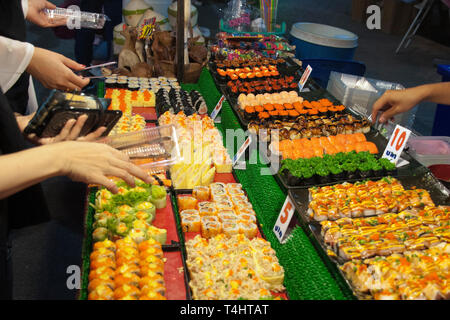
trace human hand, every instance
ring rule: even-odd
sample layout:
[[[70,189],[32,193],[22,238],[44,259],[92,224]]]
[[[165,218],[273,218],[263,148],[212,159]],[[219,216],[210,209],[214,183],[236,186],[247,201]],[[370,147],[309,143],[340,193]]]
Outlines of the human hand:
[[[64,18],[54,19],[50,20],[43,9],[54,9],[57,7],[49,1],[41,0],[28,0],[28,10],[26,19],[35,24],[41,27],[53,27],[65,25],[68,20]]]
[[[393,118],[395,115],[406,112],[408,111],[422,101],[422,97],[419,91],[414,88],[402,90],[389,90],[384,93],[374,104],[372,110],[372,122],[375,122],[378,112],[382,112],[379,119],[379,122],[384,123]]]
[[[54,154],[59,170],[59,173],[68,177],[75,181],[94,184],[103,185],[114,193],[118,193],[118,188],[115,183],[108,178],[109,175],[123,179],[129,186],[135,187],[135,176],[147,183],[151,182],[150,176],[141,169],[129,161],[129,157],[125,154],[105,144],[100,143],[68,141],[54,144],[46,147]]]
[[[68,120],[63,128],[59,134],[55,137],[41,138],[38,137],[34,134],[29,135],[27,138],[33,142],[40,145],[51,144],[63,141],[83,141],[88,142],[97,140],[105,131],[107,127],[100,127],[93,132],[81,137],[79,135],[88,117],[87,115],[81,115],[76,119],[72,119]]]
[[[89,83],[90,79],[76,75],[71,69],[79,71],[86,67],[58,53],[36,47],[32,58],[28,66],[27,70],[31,75],[39,80],[46,88],[53,89],[57,89],[65,91],[79,91]]]

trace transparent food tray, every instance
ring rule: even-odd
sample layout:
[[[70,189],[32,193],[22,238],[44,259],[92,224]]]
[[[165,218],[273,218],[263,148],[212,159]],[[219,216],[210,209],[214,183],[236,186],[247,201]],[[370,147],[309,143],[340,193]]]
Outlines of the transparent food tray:
[[[174,125],[166,125],[152,128],[146,128],[140,131],[109,136],[99,141],[119,150],[128,155],[132,161],[145,169],[150,169],[160,171],[181,160],[178,139]]]

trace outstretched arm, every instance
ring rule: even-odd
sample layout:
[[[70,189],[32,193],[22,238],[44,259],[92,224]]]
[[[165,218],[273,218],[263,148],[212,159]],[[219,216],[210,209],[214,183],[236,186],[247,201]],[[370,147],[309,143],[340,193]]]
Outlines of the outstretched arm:
[[[403,90],[389,90],[374,103],[372,111],[372,121],[375,121],[378,112],[382,112],[379,121],[383,123],[390,119],[396,115],[408,111],[421,102],[426,101],[441,104],[450,104],[450,82],[423,85]]]

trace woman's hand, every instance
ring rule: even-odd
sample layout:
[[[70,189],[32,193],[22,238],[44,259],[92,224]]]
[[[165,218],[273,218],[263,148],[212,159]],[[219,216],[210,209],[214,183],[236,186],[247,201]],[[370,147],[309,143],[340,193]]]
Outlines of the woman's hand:
[[[113,193],[117,193],[118,189],[114,182],[107,178],[113,176],[123,179],[128,184],[133,187],[135,186],[134,176],[150,184],[150,178],[148,174],[138,167],[130,162],[128,156],[121,152],[105,144],[88,142],[71,142],[63,142],[54,144],[46,147],[54,154],[54,158],[58,163],[59,173],[68,177],[75,181],[87,183],[103,185]]]
[[[46,88],[57,89],[64,91],[79,91],[88,84],[90,80],[77,75],[71,69],[79,71],[86,67],[60,54],[44,49],[36,47],[32,58],[28,66],[27,70],[31,75],[39,80]]]
[[[398,114],[403,113],[408,111],[422,101],[422,95],[421,91],[414,88],[410,89],[400,90],[389,90],[384,93],[374,104],[372,110],[372,121],[375,123],[378,112],[382,112],[379,119],[379,122],[384,123]]]
[[[28,10],[26,19],[33,23],[33,24],[37,25],[41,27],[53,27],[65,25],[68,19],[60,19],[54,20],[56,19],[50,20],[45,13],[44,9],[54,9],[57,7],[48,1],[42,0],[28,0]]]
[[[63,141],[70,141],[74,140],[79,141],[84,141],[88,142],[97,140],[105,131],[107,127],[101,127],[85,136],[79,136],[80,133],[88,117],[87,115],[82,115],[76,119],[70,119],[65,125],[61,131],[57,136],[49,138],[40,138],[33,134],[27,136],[28,139],[34,143],[39,145],[43,145],[50,144]],[[28,124],[30,120],[34,117],[35,113],[26,116],[16,115],[16,119],[18,123],[19,127],[22,132]]]

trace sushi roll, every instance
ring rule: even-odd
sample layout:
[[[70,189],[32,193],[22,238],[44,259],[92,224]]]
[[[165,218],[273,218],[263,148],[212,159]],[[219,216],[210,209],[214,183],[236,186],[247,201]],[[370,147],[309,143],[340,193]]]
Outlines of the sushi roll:
[[[189,209],[182,211],[180,214],[181,217],[186,216],[190,216],[195,215],[193,216],[198,216],[199,214],[198,210],[194,209]]]
[[[238,220],[238,216],[231,210],[226,210],[222,211],[219,211],[218,215],[219,219],[222,223],[225,222],[237,222]]]
[[[247,197],[244,195],[235,195],[231,197],[230,197],[232,202],[235,206],[237,202],[242,201],[248,201]]]
[[[199,202],[202,201],[209,201],[210,197],[210,190],[208,187],[202,186],[195,186],[193,190],[193,197],[195,197]]]
[[[153,293],[156,293],[162,296],[165,296],[166,290],[165,285],[155,281],[151,281],[147,283],[142,287],[141,288],[141,295],[147,296]]]
[[[242,207],[244,208],[239,208],[237,212],[239,213],[239,215],[243,214],[256,216],[256,214],[254,210],[250,208],[246,207]]]
[[[180,212],[189,209],[196,209],[197,207],[198,200],[194,197],[190,196],[179,196],[178,199],[179,208]]]
[[[227,221],[222,224],[223,233],[229,237],[231,237],[240,233],[240,228],[238,224],[235,222]]]
[[[98,288],[98,287],[103,286],[109,287],[112,290],[116,289],[115,288],[115,282],[107,277],[103,278],[100,277],[100,278],[93,279],[93,280],[89,282],[88,288],[88,292],[90,293]]]
[[[105,81],[105,87],[108,88],[115,88],[117,85],[117,80],[114,78],[107,78]]]
[[[137,287],[128,285],[124,285],[114,290],[114,299],[117,300],[137,300],[140,294],[140,290]]]
[[[91,261],[106,257],[107,258],[115,259],[115,252],[106,248],[100,248],[96,250],[95,250],[91,253],[90,258]]]
[[[219,198],[218,197],[222,196],[227,195],[227,193],[225,189],[221,189],[223,190],[211,190],[211,198],[214,202],[215,201]]]
[[[157,258],[162,260],[164,258],[162,249],[160,245],[159,246],[155,246],[149,247],[144,250],[141,250],[139,254],[140,259],[146,259],[150,256],[154,256]]]
[[[222,229],[220,222],[208,222],[206,223],[202,223],[201,228],[201,233],[202,237],[206,238],[210,238],[215,236],[221,233]]]
[[[216,202],[216,206],[218,211],[227,210],[233,210],[234,207],[233,202],[229,201],[219,201],[221,202]]]
[[[248,239],[252,239],[252,238],[256,237],[257,233],[258,233],[258,229],[255,223],[247,221],[240,221],[239,224],[238,223],[240,233],[244,234]]]
[[[230,188],[229,190],[228,188],[228,193],[232,198],[238,196],[245,196],[245,192],[242,189],[238,188]]]
[[[215,183],[211,183],[209,187],[210,187],[211,191],[211,192],[215,190],[224,190],[226,189],[226,185],[225,183],[217,182],[213,182]]]
[[[103,241],[107,239],[109,234],[109,230],[103,227],[99,227],[94,230],[92,234],[93,240],[93,241],[97,242],[98,241]]]
[[[242,191],[242,184],[238,183],[228,183],[227,185],[226,183],[226,188],[227,190],[234,189],[241,189]]]
[[[156,292],[151,292],[149,293],[144,295],[144,294],[140,296],[139,300],[168,300],[165,297],[160,294]]]
[[[252,214],[248,214],[242,213],[237,216],[239,221],[247,221],[251,222],[256,223],[256,219],[255,215]]]
[[[200,232],[201,228],[201,223],[200,216],[198,215],[185,215],[181,217],[181,223],[183,232]]]
[[[114,269],[106,266],[102,267],[101,267],[94,269],[91,268],[90,272],[88,277],[89,281],[93,281],[94,279],[99,278],[105,279],[107,278],[113,280],[115,276],[115,272]]]
[[[139,287],[139,285],[140,277],[137,275],[133,273],[128,273],[124,274],[121,274],[116,276],[114,280],[115,287],[119,288],[125,285]]]
[[[201,223],[204,224],[211,222],[220,222],[218,217],[213,215],[203,215],[205,216],[201,216]]]
[[[91,270],[97,269],[103,267],[114,269],[116,268],[116,263],[114,259],[107,257],[102,257],[94,260],[91,260],[90,265]]]
[[[91,292],[90,292],[88,296],[88,300],[114,300],[114,292],[109,286],[105,285],[102,285],[97,287]]]
[[[110,250],[114,252],[116,251],[116,246],[113,242],[108,239],[106,239],[103,241],[94,243],[93,249],[94,251],[102,249],[106,249]]]
[[[215,204],[211,203],[209,204],[211,205],[200,207],[199,208],[199,214],[200,216],[211,215],[217,215],[217,208]]]

